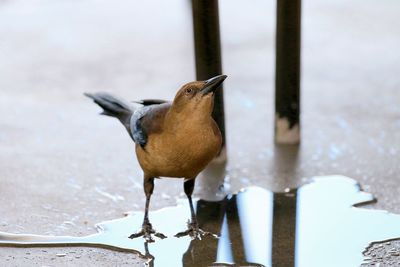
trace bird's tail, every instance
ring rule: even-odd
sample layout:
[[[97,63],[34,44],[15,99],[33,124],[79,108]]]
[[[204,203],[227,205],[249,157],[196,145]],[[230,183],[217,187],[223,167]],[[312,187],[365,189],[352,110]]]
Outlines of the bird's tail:
[[[132,114],[134,110],[130,105],[119,99],[107,93],[84,93],[84,95],[90,98],[103,109],[102,115],[111,116],[116,118],[120,120],[123,125],[127,128],[128,132],[130,132],[130,119]]]

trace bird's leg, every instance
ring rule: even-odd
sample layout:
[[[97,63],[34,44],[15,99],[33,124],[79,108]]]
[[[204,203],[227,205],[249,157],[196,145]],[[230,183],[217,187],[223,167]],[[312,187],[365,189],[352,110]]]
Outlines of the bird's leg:
[[[189,203],[191,214],[191,219],[188,223],[188,228],[186,231],[180,232],[175,235],[177,237],[182,237],[188,235],[194,240],[195,239],[201,239],[202,236],[209,235],[213,235],[200,229],[198,224],[196,215],[194,209],[192,199],[192,194],[194,189],[195,181],[196,180],[192,179],[184,182],[184,189],[185,193],[187,196]]]
[[[151,235],[152,234],[153,234],[157,237],[162,238],[162,239],[167,237],[164,234],[156,232],[152,227],[151,223],[150,223],[148,215],[149,209],[150,199],[153,192],[154,186],[154,178],[144,178],[144,189],[146,197],[145,212],[142,227],[142,229],[138,232],[129,236],[130,239],[136,238],[142,236],[146,241],[147,242],[154,242],[154,240]]]

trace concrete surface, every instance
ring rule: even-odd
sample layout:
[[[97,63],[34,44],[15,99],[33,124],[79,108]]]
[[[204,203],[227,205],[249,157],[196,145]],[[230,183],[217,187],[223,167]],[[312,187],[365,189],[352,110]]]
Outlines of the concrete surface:
[[[155,97],[171,99],[180,85],[194,79],[194,65],[190,2],[181,0],[157,1],[124,1],[112,2],[103,0],[65,1],[37,0],[33,1],[9,0],[0,2],[0,211],[0,231],[80,235],[94,232],[94,223],[123,216],[124,211],[143,209],[144,202],[141,184],[141,172],[135,158],[129,137],[118,121],[97,115],[99,108],[81,95],[84,91],[108,91],[130,100]],[[275,147],[273,143],[273,113],[275,3],[271,1],[252,1],[251,5],[243,1],[222,0],[220,4],[224,74],[229,75],[225,87],[227,124],[228,168],[227,180],[232,191],[248,185],[257,185],[277,191],[303,184],[316,175],[342,174],[358,180],[366,190],[373,193],[380,201],[374,207],[400,213],[399,163],[400,153],[400,52],[400,22],[398,18],[399,2],[395,0],[374,1],[368,0],[303,1],[302,142],[300,147]],[[0,266],[58,266],[77,265],[86,266],[135,265],[140,259],[130,254],[118,253],[100,249],[72,248],[20,249],[0,248]],[[181,180],[157,180],[151,210],[175,204],[176,199],[183,196]],[[57,257],[56,253],[67,253],[66,257]]]

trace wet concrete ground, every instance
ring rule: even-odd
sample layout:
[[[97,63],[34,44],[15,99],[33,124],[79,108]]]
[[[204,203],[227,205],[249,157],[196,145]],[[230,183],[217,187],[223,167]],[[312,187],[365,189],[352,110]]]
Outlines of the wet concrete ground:
[[[141,183],[141,172],[135,158],[130,138],[116,120],[98,116],[99,109],[82,96],[83,92],[108,91],[130,100],[155,97],[171,99],[180,85],[194,79],[190,2],[177,0],[145,2],[121,1],[117,4],[106,1],[0,1],[0,176],[0,231],[65,235],[86,235],[95,232],[94,223],[121,217],[127,210],[141,211],[144,205]],[[220,1],[224,73],[230,77],[226,80],[225,91],[227,123],[228,167],[227,179],[232,192],[251,184],[277,191],[307,183],[312,176],[341,174],[358,180],[365,190],[374,194],[380,201],[373,207],[399,213],[400,95],[400,55],[397,51],[400,44],[398,13],[400,5],[396,0],[374,1],[341,1],[305,1],[303,6],[302,143],[299,147],[275,147],[273,143],[274,19],[275,6],[273,2],[253,1],[250,6],[242,1]],[[89,248],[42,248],[26,249],[0,248],[0,266],[83,265],[96,266],[123,265],[140,266],[141,260],[134,255]],[[151,210],[173,205],[183,196],[181,180],[157,180]],[[204,194],[198,186],[196,196]]]
[[[203,235],[201,240],[193,240],[188,236],[178,238],[174,236],[186,228],[183,218],[187,217],[189,206],[187,202],[172,207],[168,207],[152,213],[151,222],[158,231],[166,235],[164,239],[158,239],[154,242],[144,244],[142,238],[128,238],[132,232],[132,225],[141,225],[144,212],[134,212],[125,217],[98,224],[98,233],[81,237],[15,234],[0,232],[0,246],[42,247],[69,246],[104,247],[114,250],[127,251],[142,255],[151,267],[162,266],[208,266],[220,264],[239,266],[295,266],[299,267],[328,266],[359,266],[364,262],[370,266],[375,262],[399,263],[399,245],[392,246],[391,242],[399,243],[399,240],[369,245],[371,240],[387,240],[400,235],[400,215],[360,207],[374,200],[371,194],[361,191],[357,182],[345,176],[324,176],[316,178],[310,183],[295,190],[287,190],[281,193],[274,193],[259,187],[248,187],[219,201],[197,200],[195,206],[198,222],[207,235]],[[58,257],[66,256],[64,252]],[[331,255],[341,255],[332,258]]]

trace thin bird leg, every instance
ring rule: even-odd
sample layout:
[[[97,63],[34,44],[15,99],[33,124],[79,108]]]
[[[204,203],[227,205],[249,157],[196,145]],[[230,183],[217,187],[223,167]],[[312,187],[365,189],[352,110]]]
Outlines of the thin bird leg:
[[[180,232],[175,235],[175,237],[181,237],[189,235],[194,241],[194,239],[198,239],[200,240],[202,236],[209,235],[215,236],[214,235],[208,232],[206,232],[199,228],[199,227],[196,214],[194,210],[192,199],[192,194],[194,189],[195,181],[196,180],[192,179],[184,182],[184,190],[189,202],[191,214],[191,221],[188,222],[188,228],[186,231]]]
[[[190,213],[192,217],[191,225],[192,224],[197,226],[197,219],[196,214],[194,211],[192,197],[192,195],[194,187],[194,180],[190,180],[190,184],[189,181],[185,182],[184,185],[186,195],[189,201],[190,211]]]
[[[152,234],[153,234],[157,237],[162,238],[162,239],[167,237],[164,234],[156,232],[152,227],[151,223],[150,223],[148,215],[149,209],[150,199],[153,192],[154,186],[154,178],[144,178],[144,189],[146,197],[145,212],[143,221],[142,228],[140,231],[129,236],[131,239],[143,236],[146,242],[154,242],[154,240],[151,235]]]

